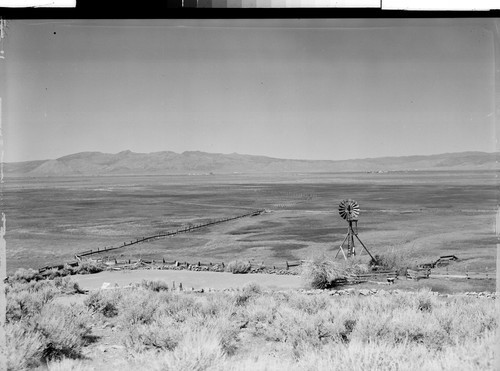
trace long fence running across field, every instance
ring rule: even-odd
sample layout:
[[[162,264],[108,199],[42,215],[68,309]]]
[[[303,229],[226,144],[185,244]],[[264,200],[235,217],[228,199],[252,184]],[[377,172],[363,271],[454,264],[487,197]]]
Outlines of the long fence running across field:
[[[98,254],[104,253],[115,250],[120,249],[141,243],[150,242],[158,239],[167,237],[174,236],[181,233],[186,233],[210,226],[223,223],[242,218],[247,217],[260,215],[266,211],[264,209],[260,209],[252,212],[234,217],[223,218],[208,222],[196,225],[189,226],[173,231],[161,232],[157,234],[126,242],[119,246],[110,247],[106,247],[102,249],[93,250],[89,250],[77,253],[75,256],[78,259],[82,257]]]

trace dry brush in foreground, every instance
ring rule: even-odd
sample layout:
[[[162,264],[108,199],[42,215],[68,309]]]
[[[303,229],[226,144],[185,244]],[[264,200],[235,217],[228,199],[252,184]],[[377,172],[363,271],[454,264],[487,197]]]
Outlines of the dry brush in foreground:
[[[82,358],[83,350],[91,345],[93,328],[100,328],[107,322],[113,330],[113,337],[125,351],[115,365],[116,369],[159,370],[343,370],[347,369],[370,370],[484,370],[493,369],[497,317],[494,300],[455,296],[444,299],[427,290],[389,295],[332,297],[326,294],[307,295],[292,291],[265,291],[255,284],[246,286],[240,292],[179,293],[161,289],[161,285],[144,283],[138,288],[95,291],[82,304],[65,307],[54,302],[54,298],[76,292],[69,280],[9,283],[7,313],[8,361],[10,370],[31,369],[46,363],[51,370],[97,370],[95,360]]]

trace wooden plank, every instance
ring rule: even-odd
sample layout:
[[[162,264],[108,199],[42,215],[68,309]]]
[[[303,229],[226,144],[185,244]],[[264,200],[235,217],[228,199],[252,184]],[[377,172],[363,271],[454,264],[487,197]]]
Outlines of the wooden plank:
[[[400,276],[396,273],[392,273],[394,274],[373,275],[366,274],[360,275],[351,275],[354,277],[366,279],[370,278],[373,279],[383,279],[391,277],[394,278]]]

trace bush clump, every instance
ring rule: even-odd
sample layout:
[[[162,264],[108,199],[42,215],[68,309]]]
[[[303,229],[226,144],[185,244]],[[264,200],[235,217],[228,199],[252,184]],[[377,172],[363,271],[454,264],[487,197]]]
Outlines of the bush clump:
[[[88,309],[95,313],[101,313],[104,317],[108,317],[108,318],[117,316],[119,311],[118,308],[118,304],[120,300],[122,295],[120,291],[114,290],[112,292],[108,292],[104,293],[101,291],[94,291],[85,299],[84,304]]]
[[[55,297],[61,293],[55,286],[52,281],[45,281],[34,282],[34,281],[25,284],[17,283],[7,288],[6,322],[11,322],[18,321],[23,318],[31,318],[40,313],[43,307]]]
[[[82,347],[87,343],[90,332],[90,319],[83,306],[68,306],[52,303],[48,303],[34,316],[7,323],[6,329],[7,349],[7,366],[9,370],[18,370],[31,369],[41,366],[47,361],[61,359],[66,357],[73,358],[81,358]]]
[[[396,251],[393,249],[388,250],[383,252],[379,254],[374,255],[374,260],[370,260],[370,264],[373,269],[393,270],[403,271],[410,267],[415,267],[415,264],[410,261],[408,254],[404,251]]]
[[[90,260],[87,260],[79,262],[78,266],[73,269],[76,274],[91,274],[98,273],[104,270],[103,266],[97,262]]]
[[[305,262],[302,266],[302,270],[301,275],[306,284],[313,289],[327,289],[336,287],[342,284],[347,276],[347,272],[343,265],[323,257],[319,257]]]
[[[50,303],[44,307],[39,315],[35,319],[35,330],[41,333],[45,339],[45,344],[43,354],[43,359],[60,359],[64,357],[77,358],[81,356],[81,350],[87,341],[87,337],[90,333],[91,329],[89,325],[90,319],[83,306],[68,306]]]
[[[237,261],[231,261],[227,266],[226,271],[230,272],[234,274],[244,274],[250,272],[251,268],[251,264],[249,262],[245,262],[240,260],[235,260]]]
[[[8,282],[13,283],[17,282],[24,283],[30,282],[33,280],[37,281],[43,279],[43,276],[37,271],[30,268],[31,269],[18,268],[14,274],[14,275],[10,276]]]
[[[141,283],[141,287],[148,290],[155,291],[153,292],[168,291],[169,289],[168,284],[164,281],[158,280],[143,280]]]

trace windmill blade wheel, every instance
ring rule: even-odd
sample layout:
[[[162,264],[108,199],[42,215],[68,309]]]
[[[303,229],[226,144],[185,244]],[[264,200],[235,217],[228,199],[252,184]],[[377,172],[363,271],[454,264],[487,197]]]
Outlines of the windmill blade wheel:
[[[342,218],[346,220],[357,220],[357,219],[359,215],[359,206],[357,202],[353,200],[349,199],[350,200],[344,200],[340,202],[339,207],[339,213]]]

